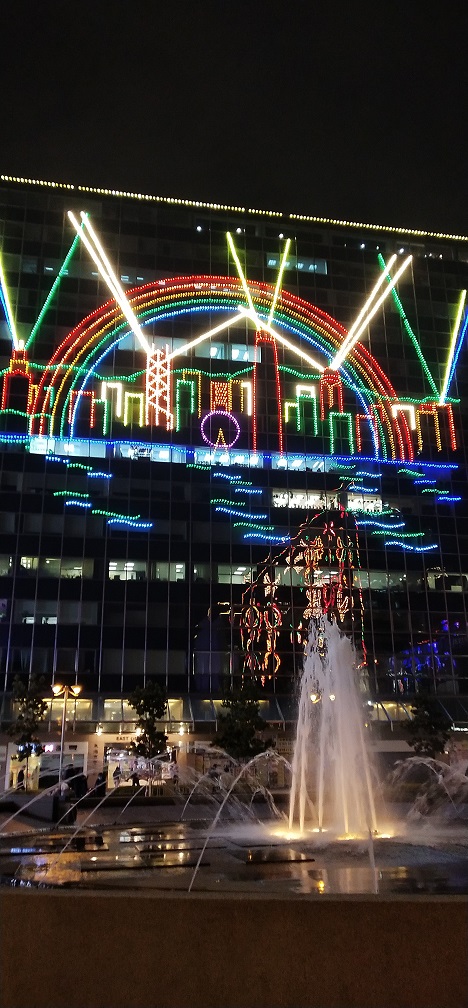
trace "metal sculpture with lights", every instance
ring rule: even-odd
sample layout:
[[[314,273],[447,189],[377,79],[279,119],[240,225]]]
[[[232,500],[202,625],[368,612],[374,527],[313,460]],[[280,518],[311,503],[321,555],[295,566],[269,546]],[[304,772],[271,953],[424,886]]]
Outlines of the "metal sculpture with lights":
[[[320,512],[303,523],[286,548],[274,556],[270,555],[259,568],[256,578],[243,595],[240,623],[242,645],[244,656],[244,675],[255,679],[265,686],[275,679],[281,664],[278,643],[281,632],[287,629],[293,644],[300,655],[307,640],[310,621],[325,615],[336,620],[338,626],[352,636],[365,661],[365,648],[363,640],[363,604],[360,586],[353,583],[353,571],[360,566],[356,519],[341,505],[337,510]],[[299,607],[294,601],[294,592],[299,591],[307,597],[300,621],[294,619],[294,609]],[[281,582],[280,571],[286,571],[286,578]]]

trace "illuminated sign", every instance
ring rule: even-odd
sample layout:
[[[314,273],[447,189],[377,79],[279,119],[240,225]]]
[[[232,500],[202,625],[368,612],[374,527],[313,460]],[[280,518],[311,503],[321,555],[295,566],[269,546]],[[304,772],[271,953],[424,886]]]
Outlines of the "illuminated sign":
[[[34,361],[34,337],[57,285],[56,281],[26,344],[19,340],[14,327],[4,274],[0,271],[2,301],[13,344],[10,364],[1,377],[1,407],[13,440],[25,437],[53,443],[58,439],[71,445],[81,439],[129,444],[137,429],[149,451],[187,451],[190,445],[198,455],[183,460],[197,464],[222,462],[223,453],[231,465],[234,453],[252,467],[255,456],[297,457],[293,440],[300,434],[316,445],[316,455],[334,455],[345,447],[350,455],[410,463],[433,442],[439,452],[457,450],[457,438],[450,387],[468,324],[465,290],[459,296],[442,387],[437,387],[395,288],[412,260],[394,255],[386,262],[379,254],[374,287],[348,331],[323,310],[280,288],[288,257],[289,241],[281,258],[276,286],[246,280],[230,234],[227,239],[239,278],[204,275],[163,279],[124,292],[92,224],[83,212],[79,222],[72,213],[68,214],[77,234],[65,262],[81,239],[113,296],[70,331],[45,366]],[[402,398],[365,344],[367,330],[387,298],[393,299],[407,333],[417,352],[432,394],[421,399]],[[209,368],[194,366],[202,346],[234,336],[239,346],[239,326],[254,345],[238,370],[232,357],[227,372],[223,360],[211,355]],[[132,335],[142,359],[136,372],[110,378],[106,358]],[[189,335],[161,346],[161,337],[174,322]]]

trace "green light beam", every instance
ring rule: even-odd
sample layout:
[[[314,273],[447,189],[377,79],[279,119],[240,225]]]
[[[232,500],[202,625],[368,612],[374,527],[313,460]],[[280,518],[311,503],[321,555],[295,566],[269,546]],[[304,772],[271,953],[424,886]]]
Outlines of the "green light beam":
[[[439,391],[432,376],[417,339],[411,327],[398,294],[394,287],[391,292],[395,305],[402,321],[405,329],[415,349],[432,390],[437,398],[439,397]],[[379,266],[384,270],[388,269],[383,256],[379,252],[378,257]],[[391,279],[387,276],[388,283]]]
[[[28,349],[35,337],[39,329],[44,317],[59,286],[62,277],[66,271],[79,242],[79,235],[76,235],[55,280],[30,334],[24,349]]]

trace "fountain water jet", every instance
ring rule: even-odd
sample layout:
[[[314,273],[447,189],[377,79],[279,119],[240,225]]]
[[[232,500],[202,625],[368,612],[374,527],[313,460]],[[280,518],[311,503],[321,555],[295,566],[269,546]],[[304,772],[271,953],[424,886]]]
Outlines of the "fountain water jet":
[[[296,738],[293,758],[289,813],[289,829],[297,828],[302,835],[306,829],[331,830],[336,835],[365,837],[378,831],[370,763],[364,736],[362,704],[358,690],[354,650],[351,642],[339,629],[336,622],[323,615],[311,620],[301,684]]]

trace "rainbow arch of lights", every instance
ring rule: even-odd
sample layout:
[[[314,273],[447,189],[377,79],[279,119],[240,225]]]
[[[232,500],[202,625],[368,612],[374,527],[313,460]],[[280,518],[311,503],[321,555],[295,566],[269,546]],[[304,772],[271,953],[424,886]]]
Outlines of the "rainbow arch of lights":
[[[30,411],[30,434],[73,436],[73,426],[78,405],[88,393],[86,387],[95,376],[98,365],[119,342],[129,335],[129,325],[113,298],[82,320],[64,339],[45,368],[31,398]],[[359,422],[367,423],[373,440],[375,456],[413,461],[414,451],[410,428],[404,409],[399,409],[399,398],[389,379],[374,357],[361,342],[357,341],[339,369],[340,377],[344,385],[353,392],[359,404]],[[215,276],[188,276],[156,281],[127,291],[127,298],[141,326],[160,323],[175,317],[200,315],[204,313],[222,313],[235,324],[246,301],[240,279]],[[302,299],[283,290],[276,304],[272,323],[278,332],[287,332],[289,342],[297,352],[318,355],[325,375],[348,331],[330,315]],[[274,289],[268,284],[249,281],[249,289],[259,321],[268,319]],[[425,402],[420,405],[421,412],[432,412],[437,433],[438,423],[435,404]],[[155,359],[148,357],[142,370],[147,380]],[[175,351],[166,376],[168,388],[171,380],[170,370],[177,356]],[[453,432],[452,408],[447,405],[449,423]],[[160,426],[163,421],[157,417],[146,421]]]

